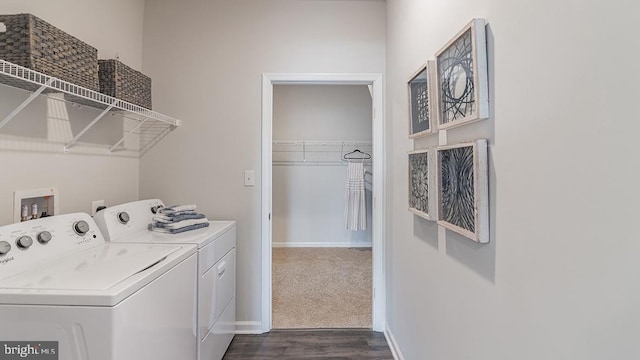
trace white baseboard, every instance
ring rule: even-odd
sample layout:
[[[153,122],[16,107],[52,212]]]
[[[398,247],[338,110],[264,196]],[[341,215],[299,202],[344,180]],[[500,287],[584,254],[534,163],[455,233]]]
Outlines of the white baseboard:
[[[385,329],[384,334],[391,351],[393,356],[394,360],[404,360],[404,358],[396,341],[387,323],[385,323]]]
[[[272,247],[307,247],[311,248],[316,247],[346,247],[361,248],[372,247],[372,242],[272,242]]]
[[[236,324],[236,334],[261,334],[263,333],[262,328],[262,323],[259,321],[237,321]]]

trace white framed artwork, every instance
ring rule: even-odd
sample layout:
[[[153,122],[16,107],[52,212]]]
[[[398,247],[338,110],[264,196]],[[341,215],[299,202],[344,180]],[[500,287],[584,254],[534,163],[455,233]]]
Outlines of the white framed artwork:
[[[435,108],[435,103],[433,94],[435,67],[435,61],[431,60],[420,67],[420,69],[413,74],[408,82],[409,110],[409,138],[415,138],[430,134],[434,131],[436,113]]]
[[[437,99],[438,109],[438,129],[445,129],[452,128],[472,122],[489,118],[489,94],[487,53],[485,19],[474,19],[440,50],[436,54]]]
[[[421,149],[408,152],[408,166],[409,174],[408,178],[409,182],[408,186],[409,192],[408,196],[409,202],[409,211],[425,219],[435,221],[436,215],[435,197],[433,193],[435,188],[433,164],[433,149]]]
[[[484,138],[472,142],[436,147],[436,163],[437,173],[436,177],[437,217],[437,223],[448,229],[479,243],[489,243],[488,173],[487,142]]]

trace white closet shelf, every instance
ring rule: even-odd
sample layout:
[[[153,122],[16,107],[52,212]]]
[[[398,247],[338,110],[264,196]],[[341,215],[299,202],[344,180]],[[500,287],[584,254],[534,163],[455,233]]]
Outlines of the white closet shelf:
[[[274,152],[339,152],[344,150],[357,148],[371,150],[372,146],[372,141],[317,141],[295,140],[274,140],[272,143]]]
[[[42,94],[63,94],[64,98],[49,96],[55,99],[101,110],[100,114],[96,117],[70,140],[63,143],[50,142],[44,145],[40,143],[34,151],[56,151],[60,150],[67,152],[76,146],[84,149],[81,153],[102,154],[115,154],[131,157],[139,157],[170,132],[181,125],[182,121],[142,107],[59,79],[0,59],[0,83],[11,87],[23,89],[31,92],[30,96],[3,119],[0,122],[0,129],[8,123],[34,100]],[[82,144],[79,140],[83,135],[108,113],[130,119],[136,122],[130,129],[123,131],[123,136],[115,143],[108,145],[100,145]],[[136,137],[136,148],[128,148],[124,146],[125,141],[131,137]],[[4,141],[20,142],[22,139],[10,137]],[[33,150],[26,148],[22,149],[18,146],[19,150]]]
[[[275,140],[272,142],[273,160],[271,164],[281,166],[305,165],[308,166],[334,166],[341,165],[346,166],[348,161],[343,159],[343,155],[356,149],[367,152],[372,155],[372,141],[317,141],[295,140]],[[364,164],[371,164],[371,160],[365,160]]]
[[[303,143],[308,145],[329,146],[338,146],[342,145],[349,146],[372,145],[372,141],[361,141],[357,140],[341,141],[330,141],[308,140],[274,140],[273,143],[275,145],[302,145]]]

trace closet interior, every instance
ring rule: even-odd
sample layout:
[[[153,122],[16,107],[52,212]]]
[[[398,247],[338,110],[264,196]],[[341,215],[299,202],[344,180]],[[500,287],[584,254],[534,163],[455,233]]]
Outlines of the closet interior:
[[[373,171],[371,94],[367,85],[276,85],[273,92],[272,197],[273,211],[272,234],[272,328],[370,328],[372,308],[372,177]]]

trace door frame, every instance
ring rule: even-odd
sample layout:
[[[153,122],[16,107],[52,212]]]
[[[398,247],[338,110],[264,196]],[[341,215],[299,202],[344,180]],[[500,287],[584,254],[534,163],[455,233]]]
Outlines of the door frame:
[[[384,332],[386,317],[385,223],[386,205],[386,184],[385,180],[386,166],[385,156],[386,152],[384,104],[384,90],[382,74],[360,73],[263,73],[262,78],[262,159],[261,172],[262,196],[261,216],[262,258],[261,327],[263,333],[272,330],[272,224],[271,220],[272,206],[272,169],[273,85],[368,85],[372,94],[373,136],[373,158],[372,221],[373,225],[372,234],[373,275],[372,284],[372,325],[374,331]]]

